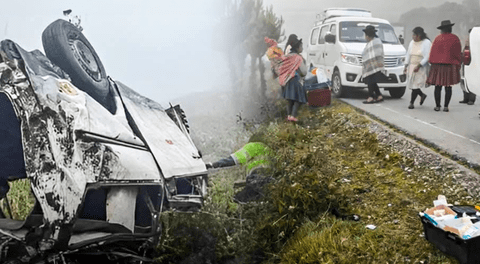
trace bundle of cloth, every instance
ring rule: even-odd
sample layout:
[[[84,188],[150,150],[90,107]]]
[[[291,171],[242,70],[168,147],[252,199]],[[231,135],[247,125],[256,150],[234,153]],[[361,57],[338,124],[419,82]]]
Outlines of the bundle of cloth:
[[[265,37],[265,41],[269,47],[266,52],[267,56],[271,63],[271,66],[275,79],[278,75],[280,85],[283,86],[291,79],[295,76],[296,71],[300,66],[303,61],[303,57],[298,54],[291,53],[286,55],[283,52],[278,46],[278,44],[275,40]]]

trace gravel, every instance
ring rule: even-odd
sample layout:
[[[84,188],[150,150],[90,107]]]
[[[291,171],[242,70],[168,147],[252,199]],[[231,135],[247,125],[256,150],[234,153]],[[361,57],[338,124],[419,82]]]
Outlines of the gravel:
[[[465,188],[469,195],[475,198],[480,198],[480,175],[466,167],[451,159],[442,155],[431,148],[426,146],[422,143],[396,132],[389,128],[373,120],[369,125],[369,129],[372,133],[376,133],[380,143],[391,147],[396,151],[409,158],[414,160],[414,166],[425,166],[436,171],[437,174],[442,174],[446,176],[451,176],[455,182]]]

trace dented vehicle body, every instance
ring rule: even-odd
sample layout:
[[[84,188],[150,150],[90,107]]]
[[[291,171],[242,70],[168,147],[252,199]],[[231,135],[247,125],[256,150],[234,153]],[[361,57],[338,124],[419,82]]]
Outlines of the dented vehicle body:
[[[11,157],[9,164],[0,174],[0,196],[4,196],[8,189],[5,182],[23,178],[28,178],[36,203],[30,215],[23,221],[0,217],[0,262],[23,263],[60,263],[69,257],[78,261],[93,254],[103,254],[109,259],[129,259],[148,261],[144,253],[153,248],[162,232],[159,220],[162,211],[169,208],[181,210],[197,210],[203,205],[207,184],[207,170],[198,150],[190,137],[184,113],[179,105],[165,109],[157,103],[137,93],[125,85],[108,77],[108,107],[73,83],[69,75],[38,50],[27,52],[10,39],[0,42],[0,52],[2,59],[0,63],[0,104],[4,113],[0,117],[1,124],[8,124],[3,132],[2,146],[3,158]]]

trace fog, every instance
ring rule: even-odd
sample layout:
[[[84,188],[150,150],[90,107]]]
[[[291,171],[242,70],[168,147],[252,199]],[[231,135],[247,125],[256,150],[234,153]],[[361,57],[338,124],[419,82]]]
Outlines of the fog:
[[[59,0],[25,0],[23,1],[3,1],[0,11],[0,38],[12,40],[28,51],[37,49],[43,52],[41,37],[42,32],[51,22],[63,17],[63,10],[72,9],[72,14],[80,16],[84,34],[96,50],[105,67],[108,75],[165,106],[170,101],[176,98],[213,89],[218,85],[222,85],[223,67],[222,55],[212,49],[213,33],[219,11],[218,0],[189,1],[139,1],[107,0],[98,1],[92,0],[79,1]]]
[[[372,16],[389,20],[392,23],[398,22],[402,14],[416,8],[422,8],[430,9],[441,5],[447,2],[462,4],[463,0],[408,0],[398,0],[394,1],[390,0],[383,1],[373,0],[340,0],[336,1],[324,0],[303,0],[299,1],[283,0],[264,0],[264,6],[272,6],[275,13],[284,18],[285,22],[285,34],[288,35],[294,33],[302,38],[307,39],[310,33],[311,26],[316,21],[316,14],[320,14],[324,9],[334,7],[341,7],[364,8],[372,12]],[[440,25],[441,20],[448,19],[453,21],[457,18],[463,16],[460,12],[459,14],[452,14],[452,17],[445,17],[438,13],[438,20],[434,25]],[[430,35],[434,37],[439,32],[430,32]]]
[[[205,110],[220,109],[224,112],[231,105],[225,97],[219,101],[208,102],[211,91],[220,93],[250,88],[247,80],[241,88],[231,83],[227,55],[214,49],[215,43],[231,37],[216,31],[221,20],[226,0],[180,1],[117,1],[110,0],[98,1],[91,0],[81,1],[57,0],[25,0],[23,1],[4,1],[0,14],[0,38],[13,40],[26,50],[43,49],[41,41],[42,31],[53,21],[63,17],[62,10],[73,9],[73,15],[81,16],[84,33],[98,53],[108,74],[114,79],[122,82],[142,94],[166,106],[170,102],[188,104],[188,100],[205,99],[189,109],[194,112]],[[275,14],[285,19],[284,28],[285,36],[294,33],[307,40],[309,32],[317,14],[329,7],[356,7],[369,9],[375,17],[385,18],[393,23],[400,21],[402,15],[413,9],[420,8],[432,10],[448,1],[459,4],[478,1],[474,0],[451,1],[443,0],[401,0],[395,1],[359,0],[341,0],[333,2],[328,0],[263,0],[264,7],[272,6]],[[453,22],[462,17],[462,13],[450,13],[448,18],[443,14],[430,14],[424,27],[432,40],[438,33],[435,27],[444,19],[449,19]],[[454,32],[464,39],[468,25],[464,23],[462,27],[454,27]],[[416,24],[425,21],[421,14],[412,14]],[[249,78],[248,66],[249,62],[245,61],[244,78]],[[406,26],[406,44],[408,44],[411,29]],[[232,27],[231,31],[238,30]]]

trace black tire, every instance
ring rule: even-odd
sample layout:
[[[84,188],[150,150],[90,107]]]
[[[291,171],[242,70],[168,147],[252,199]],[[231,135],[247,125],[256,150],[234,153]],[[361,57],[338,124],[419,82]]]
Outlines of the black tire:
[[[51,23],[42,33],[42,43],[47,57],[69,75],[73,84],[80,89],[84,91],[106,108],[112,112],[114,105],[110,90],[110,84],[102,62],[92,46],[79,29],[69,22],[61,19]]]
[[[400,87],[398,88],[390,88],[389,91],[391,97],[394,98],[400,98],[405,94],[406,88],[407,87]]]
[[[340,98],[344,96],[345,94],[345,88],[342,84],[341,81],[341,77],[340,72],[336,69],[333,74],[332,77],[332,95],[336,98]]]

